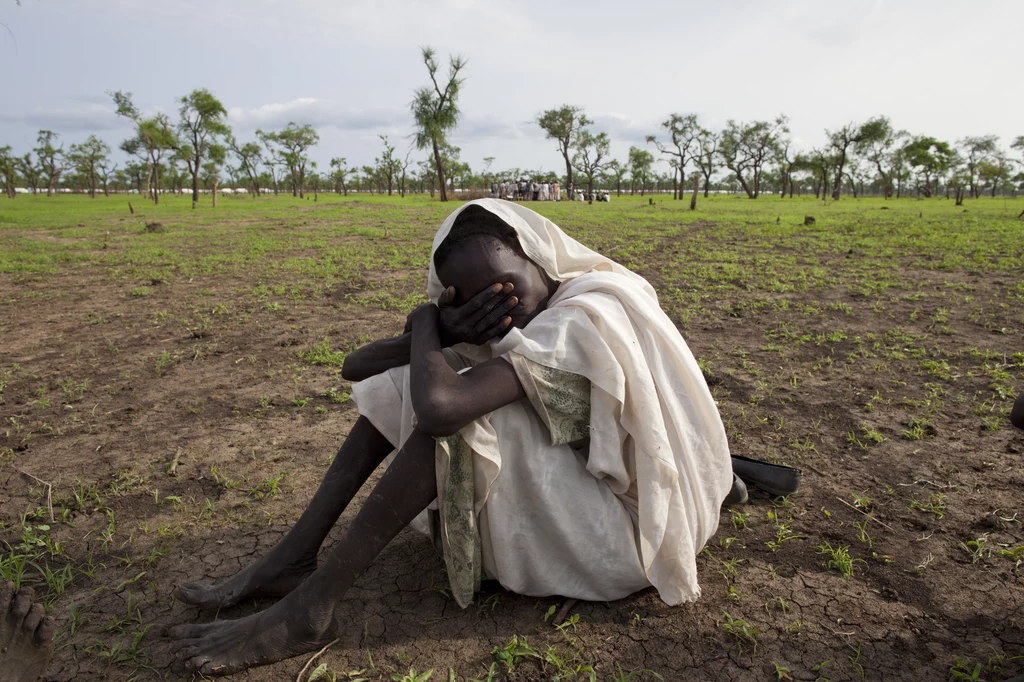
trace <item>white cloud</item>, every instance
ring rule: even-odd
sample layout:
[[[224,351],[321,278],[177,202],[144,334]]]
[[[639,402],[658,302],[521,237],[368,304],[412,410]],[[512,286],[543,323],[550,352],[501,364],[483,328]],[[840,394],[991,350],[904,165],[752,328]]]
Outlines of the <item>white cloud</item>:
[[[22,124],[33,128],[48,129],[58,132],[93,132],[115,130],[126,128],[124,122],[117,117],[111,106],[97,103],[58,108],[35,108],[25,112],[13,113],[0,112],[0,122]]]
[[[394,108],[356,109],[344,107],[332,102],[311,97],[300,97],[289,101],[268,103],[254,107],[232,107],[227,110],[230,125],[243,129],[265,128],[270,129],[285,127],[289,122],[309,124],[316,128],[331,127],[343,130],[379,130],[385,132],[411,126],[410,112]]]

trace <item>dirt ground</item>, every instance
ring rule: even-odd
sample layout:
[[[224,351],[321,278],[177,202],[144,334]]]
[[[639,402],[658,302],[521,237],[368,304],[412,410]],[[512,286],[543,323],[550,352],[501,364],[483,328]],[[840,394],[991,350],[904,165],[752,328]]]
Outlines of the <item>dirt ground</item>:
[[[1001,680],[1024,671],[1024,433],[1010,428],[1005,415],[1024,375],[1022,306],[1007,303],[1021,276],[990,269],[930,269],[909,251],[892,257],[900,285],[873,296],[852,285],[864,263],[851,252],[814,253],[812,264],[832,278],[811,289],[710,288],[676,279],[676,259],[700,239],[739,254],[754,252],[739,229],[724,242],[712,223],[691,222],[676,236],[662,234],[638,270],[652,281],[707,373],[736,452],[802,467],[803,489],[787,500],[752,491],[750,503],[723,512],[719,532],[698,560],[703,595],[697,603],[669,608],[650,590],[613,603],[575,603],[559,629],[546,614],[565,600],[525,598],[488,584],[474,606],[462,611],[447,595],[444,565],[426,538],[406,529],[359,581],[342,604],[351,627],[317,660],[339,679],[387,679],[433,668],[432,680],[486,678],[496,650],[518,635],[548,661],[528,655],[510,671],[498,662],[494,679],[527,680],[615,679],[718,680]],[[166,627],[213,618],[169,597],[177,583],[227,577],[275,544],[310,499],[328,463],[358,415],[334,366],[299,357],[323,339],[342,350],[401,329],[401,311],[359,301],[375,292],[371,276],[298,298],[251,295],[258,283],[242,271],[127,282],[108,267],[80,267],[42,276],[0,273],[0,457],[0,537],[8,543],[4,571],[39,587],[60,624],[57,652],[45,680],[189,679],[172,661]],[[234,677],[261,681],[294,679],[306,660],[294,659]],[[392,296],[414,296],[425,281],[412,267],[388,271]],[[199,309],[210,323],[190,328],[168,322],[194,316]],[[267,606],[253,602],[218,615],[231,619]],[[338,536],[367,492],[365,487],[334,530]],[[697,314],[686,303],[688,290],[704,291]]]

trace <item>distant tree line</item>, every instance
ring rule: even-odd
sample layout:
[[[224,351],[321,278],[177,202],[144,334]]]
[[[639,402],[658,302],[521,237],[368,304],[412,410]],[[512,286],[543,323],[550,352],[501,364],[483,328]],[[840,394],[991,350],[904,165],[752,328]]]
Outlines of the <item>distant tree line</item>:
[[[12,199],[19,188],[32,193],[72,191],[90,194],[135,191],[158,203],[161,193],[189,194],[196,203],[201,193],[226,188],[256,196],[284,191],[301,198],[312,192],[430,193],[445,201],[458,189],[484,189],[501,180],[561,181],[564,187],[640,194],[668,192],[681,201],[688,193],[693,208],[700,193],[723,192],[743,193],[752,200],[768,193],[782,198],[805,194],[838,200],[843,194],[930,197],[941,195],[962,203],[965,198],[1014,194],[1024,186],[1024,134],[1004,148],[996,135],[966,136],[953,143],[896,129],[887,117],[880,116],[827,131],[821,144],[805,151],[793,147],[786,115],[765,121],[729,121],[721,131],[703,126],[696,115],[671,114],[642,146],[631,145],[624,160],[612,158],[609,134],[593,130],[594,123],[581,107],[565,105],[538,113],[535,122],[561,157],[565,174],[525,168],[491,169],[495,157],[485,157],[483,167],[475,172],[448,139],[462,117],[458,104],[466,58],[450,56],[447,75],[441,78],[435,52],[430,48],[421,49],[431,84],[415,90],[409,107],[415,124],[412,147],[403,154],[382,134],[382,152],[369,164],[351,167],[345,157],[334,157],[323,170],[309,156],[321,139],[312,124],[291,122],[281,130],[256,130],[255,139],[240,142],[227,124],[227,110],[218,98],[203,88],[178,98],[177,118],[161,113],[145,116],[134,103],[131,92],[109,92],[117,114],[132,124],[133,134],[117,146],[129,159],[122,164],[111,162],[111,146],[94,135],[66,148],[57,132],[40,129],[34,149],[15,153],[10,146],[0,147],[0,187]],[[413,147],[427,154],[426,159],[412,160]],[[667,163],[668,170],[656,168],[659,158]]]

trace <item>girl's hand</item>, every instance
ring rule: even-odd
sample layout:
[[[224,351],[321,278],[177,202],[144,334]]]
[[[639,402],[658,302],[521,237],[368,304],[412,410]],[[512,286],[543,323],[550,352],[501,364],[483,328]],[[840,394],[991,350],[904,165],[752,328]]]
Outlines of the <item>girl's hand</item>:
[[[437,306],[440,312],[441,334],[442,345],[449,346],[460,343],[479,345],[499,336],[510,328],[512,320],[507,314],[519,303],[518,297],[511,295],[514,288],[511,283],[497,283],[485,289],[461,306],[453,306],[456,293],[454,287],[448,287],[439,298]]]

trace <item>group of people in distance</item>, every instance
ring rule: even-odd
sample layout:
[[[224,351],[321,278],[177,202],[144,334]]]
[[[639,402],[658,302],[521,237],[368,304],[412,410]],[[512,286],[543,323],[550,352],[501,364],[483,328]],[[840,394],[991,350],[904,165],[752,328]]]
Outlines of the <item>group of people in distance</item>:
[[[509,180],[497,181],[492,181],[491,186],[490,197],[496,199],[505,199],[511,201],[561,201],[561,190],[558,182],[538,182],[522,178],[517,182]]]
[[[509,180],[497,181],[492,181],[490,191],[490,198],[512,201],[561,201],[561,190],[558,182],[538,182],[520,178],[519,182]],[[566,193],[569,201],[610,202],[610,193],[606,190],[596,190],[591,194],[581,188],[575,188],[570,187]]]

